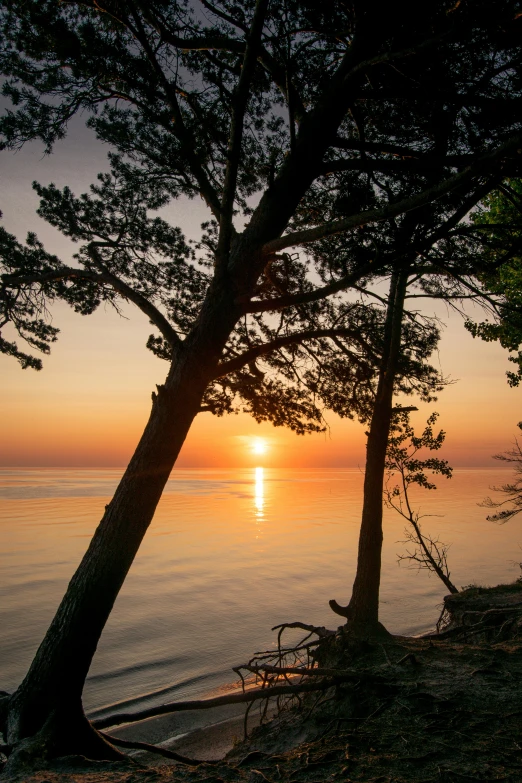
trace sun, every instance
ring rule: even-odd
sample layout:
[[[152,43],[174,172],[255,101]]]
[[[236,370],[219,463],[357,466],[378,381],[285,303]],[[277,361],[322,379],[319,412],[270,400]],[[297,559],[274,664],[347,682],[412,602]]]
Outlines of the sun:
[[[263,455],[267,453],[268,447],[266,440],[259,438],[254,438],[252,442],[251,449],[252,453],[256,455]]]

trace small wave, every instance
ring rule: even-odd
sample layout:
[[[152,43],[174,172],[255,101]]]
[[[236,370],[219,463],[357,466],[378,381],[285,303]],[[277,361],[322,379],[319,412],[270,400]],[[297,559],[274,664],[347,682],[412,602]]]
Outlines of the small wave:
[[[197,684],[203,685],[206,681],[225,676],[225,670],[215,670],[196,676],[187,678],[175,684],[157,690],[124,700],[109,704],[99,708],[89,710],[88,715],[89,719],[98,719],[108,717],[118,712],[124,711],[130,707],[142,708],[162,703],[167,695],[173,695],[190,687]],[[231,683],[216,685],[212,690],[198,694],[198,697],[204,696],[209,697],[218,693],[222,693],[223,688],[233,690],[235,686]],[[112,672],[107,678],[114,676]],[[104,677],[107,675],[101,675],[98,677]]]

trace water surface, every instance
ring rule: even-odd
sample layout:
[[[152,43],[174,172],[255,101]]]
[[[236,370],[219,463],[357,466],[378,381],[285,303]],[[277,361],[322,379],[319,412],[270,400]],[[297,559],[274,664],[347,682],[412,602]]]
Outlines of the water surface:
[[[175,470],[103,635],[86,685],[85,704],[92,713],[124,703],[134,707],[208,694],[233,679],[231,667],[249,659],[255,650],[273,648],[275,636],[270,627],[285,621],[299,620],[336,628],[339,619],[327,608],[330,597],[347,603],[354,574],[363,476],[358,470],[286,470],[257,468],[241,470]],[[6,469],[0,471],[0,531],[2,536],[0,570],[0,689],[13,691],[25,673],[120,476],[121,470]],[[453,544],[448,555],[453,579],[458,586],[471,583],[490,584],[514,580],[519,574],[522,515],[501,527],[485,520],[487,511],[477,505],[492,485],[505,482],[512,473],[508,470],[458,469],[451,481],[440,479],[437,492],[417,492],[416,503],[425,514],[443,515],[424,519],[424,528]],[[435,577],[397,565],[397,554],[404,551],[403,522],[394,512],[386,512],[381,619],[393,633],[419,633],[433,627],[445,589]]]

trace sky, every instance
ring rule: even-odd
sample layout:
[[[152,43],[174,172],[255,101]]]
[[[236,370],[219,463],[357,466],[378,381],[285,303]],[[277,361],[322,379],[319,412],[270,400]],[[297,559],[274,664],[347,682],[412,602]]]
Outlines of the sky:
[[[53,324],[62,330],[41,372],[22,370],[16,361],[0,354],[0,419],[0,466],[82,467],[125,466],[134,450],[150,411],[151,393],[164,379],[168,366],[144,348],[152,328],[143,314],[128,305],[119,316],[113,309],[102,307],[92,316],[80,316],[60,302],[52,310]],[[454,467],[495,465],[492,455],[511,447],[522,412],[522,389],[511,389],[506,382],[507,353],[497,345],[475,340],[465,331],[461,316],[448,311],[444,304],[424,303],[424,313],[437,315],[446,323],[439,351],[432,361],[453,381],[432,404],[421,404],[411,420],[420,427],[434,409],[440,413],[439,424],[448,433],[443,455]],[[328,433],[301,437],[270,424],[258,424],[246,415],[217,418],[207,413],[198,415],[177,462],[178,467],[223,468],[256,466],[296,468],[325,467],[364,467],[365,426],[327,413]],[[23,241],[28,231],[36,231],[48,251],[55,253],[68,264],[76,246],[37,216],[38,198],[30,186],[34,179],[44,184],[69,185],[76,194],[86,191],[98,172],[108,169],[106,148],[84,126],[84,117],[72,121],[69,134],[49,157],[44,155],[41,143],[26,144],[19,152],[1,151],[0,160],[2,226]],[[164,215],[192,238],[198,237],[200,223],[208,217],[204,204],[183,199],[171,204]],[[15,339],[7,330],[4,337]]]

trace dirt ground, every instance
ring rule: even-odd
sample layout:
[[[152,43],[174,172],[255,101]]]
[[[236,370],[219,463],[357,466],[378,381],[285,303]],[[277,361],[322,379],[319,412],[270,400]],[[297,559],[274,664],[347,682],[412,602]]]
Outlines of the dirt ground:
[[[383,643],[360,642],[348,645],[342,633],[329,642],[328,663],[357,674],[352,682],[337,685],[326,692],[306,696],[300,708],[287,708],[275,720],[254,730],[249,740],[236,746],[224,761],[216,765],[135,767],[67,758],[55,763],[51,769],[17,778],[32,783],[182,783],[287,783],[351,782],[370,783],[457,783],[495,781],[522,782],[522,583],[490,589],[473,588],[447,600],[450,622],[436,639],[395,637]]]

